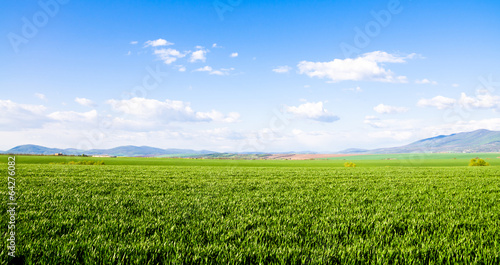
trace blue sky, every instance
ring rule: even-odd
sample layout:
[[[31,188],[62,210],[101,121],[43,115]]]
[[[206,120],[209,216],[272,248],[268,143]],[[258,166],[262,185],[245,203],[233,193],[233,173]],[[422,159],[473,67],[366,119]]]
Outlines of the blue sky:
[[[309,151],[330,152],[350,148],[372,148],[402,145],[422,138],[483,128],[500,131],[500,48],[500,3],[496,1],[338,1],[251,1],[239,0],[195,1],[107,1],[43,0],[38,1],[6,1],[0,13],[0,88],[1,151],[22,144],[35,144],[64,148],[107,148],[122,145],[147,145],[164,148],[187,148],[220,151]]]

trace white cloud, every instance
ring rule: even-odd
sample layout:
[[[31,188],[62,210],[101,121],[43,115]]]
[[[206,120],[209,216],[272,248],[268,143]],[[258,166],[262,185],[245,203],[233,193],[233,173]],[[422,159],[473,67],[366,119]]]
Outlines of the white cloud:
[[[207,50],[206,50],[201,49],[194,52],[193,51],[189,60],[190,62],[194,62],[198,61],[205,62],[206,60],[206,56]]]
[[[168,42],[167,40],[163,39],[159,38],[161,39],[153,40],[149,40],[145,42],[145,47],[152,46],[152,47],[165,46],[173,45],[175,43]]]
[[[387,124],[385,123],[379,118],[375,116],[366,116],[364,122],[364,123],[369,125],[375,128],[383,128],[387,127]]]
[[[465,94],[466,93],[461,93],[461,96],[458,102],[462,106],[468,108],[477,109],[481,109],[481,108],[485,109],[492,108],[496,109],[500,109],[500,96],[491,95],[489,92],[482,91],[478,91],[476,95],[476,97],[470,97]]]
[[[455,83],[450,86],[454,87],[459,87],[459,84]]]
[[[198,112],[193,110],[187,102],[171,100],[159,101],[154,99],[138,98],[137,97],[127,100],[108,100],[107,104],[111,105],[113,110],[136,117],[146,121],[151,120],[162,122],[167,122],[177,121],[184,122],[189,121],[194,122],[199,121],[212,122],[210,121],[225,122],[236,122],[240,115],[234,111],[226,115],[214,110],[207,112]]]
[[[230,140],[240,140],[245,139],[245,137],[242,133],[234,131],[226,127],[222,128],[217,128],[205,130],[201,130],[198,137],[202,136],[204,138],[208,138],[207,140],[215,142],[218,142]],[[227,148],[230,150],[235,150],[234,145]]]
[[[497,131],[500,131],[500,118],[488,118],[490,119],[474,120],[461,120],[456,122],[443,124],[432,126],[425,127],[422,131],[429,136],[425,137],[430,137],[437,136],[436,132],[441,135],[445,134],[449,134],[461,132],[467,132],[476,130],[481,129],[485,129]]]
[[[435,81],[431,81],[428,79],[425,78],[421,80],[415,80],[415,83],[418,84],[429,84],[435,85],[439,84]]]
[[[375,52],[366,53],[362,56],[370,61],[378,62],[397,63],[402,63],[406,62],[406,59],[411,59],[420,56],[414,53],[413,53],[406,56],[399,56],[380,51],[373,51]]]
[[[138,44],[138,41],[131,41],[130,43],[131,45],[135,45]]]
[[[418,101],[417,106],[424,107],[430,106],[439,109],[445,109],[453,107],[456,104],[461,107],[469,109],[493,109],[500,110],[500,96],[494,95],[485,90],[477,90],[475,97],[468,96],[464,93],[462,93],[459,99],[448,98],[441,96],[437,96],[431,99],[422,99]]]
[[[410,109],[403,107],[399,107],[391,106],[383,104],[380,104],[375,107],[374,108],[375,111],[380,114],[391,114],[407,112]]]
[[[131,55],[131,51],[128,51],[127,54],[124,54],[128,56]]]
[[[112,99],[107,101],[107,104],[111,105],[112,109],[116,111],[122,112],[129,115],[145,117],[153,117],[162,115],[166,110],[174,112],[179,113],[193,114],[194,112],[188,104],[181,101],[168,100],[160,101],[153,99],[140,98],[136,97],[131,99],[125,100],[116,100]]]
[[[203,121],[214,121],[230,123],[237,122],[240,116],[240,114],[235,112],[231,112],[227,115],[225,115],[220,112],[213,110],[209,112],[197,112],[196,114],[196,118]]]
[[[419,120],[411,119],[406,120],[404,119],[381,119],[375,116],[366,116],[364,120],[364,123],[371,126],[371,127],[381,129],[379,128],[384,128],[396,131],[414,130],[414,129],[419,127],[420,125],[421,127],[421,122]]]
[[[159,129],[159,127],[156,121],[152,120],[136,119],[137,120],[132,119],[128,119],[123,117],[112,117],[110,123],[112,126],[113,130],[121,130],[129,134],[133,132],[154,131]]]
[[[452,98],[449,98],[441,96],[436,96],[436,97],[429,99],[421,99],[417,102],[417,106],[422,107],[435,107],[438,109],[445,109],[453,107],[453,106],[456,102],[456,100]]]
[[[205,66],[201,68],[199,68],[193,71],[202,72],[209,72],[210,75],[221,75],[219,76],[228,75],[229,73],[229,72],[234,70],[234,68],[230,68],[226,69],[227,68],[222,68],[219,70],[215,70],[210,66]]]
[[[42,105],[19,104],[8,100],[0,100],[0,109],[2,114],[7,114],[11,115],[15,113],[22,115],[23,114],[28,114],[41,115],[46,109],[46,107]]]
[[[234,68],[222,68],[219,70],[215,70],[210,73],[210,74],[221,75],[229,75],[230,72],[234,70]]]
[[[368,137],[377,139],[378,138],[386,138],[393,139],[399,141],[403,141],[411,139],[414,135],[412,132],[408,131],[403,131],[387,130],[383,130],[385,131],[381,131],[371,132],[367,134]]]
[[[213,71],[213,68],[210,66],[205,66],[201,68],[199,68],[193,71],[202,71],[202,72],[204,71],[209,72]]]
[[[288,73],[292,68],[288,66],[279,66],[271,71],[274,71],[272,72],[281,73]]]
[[[359,87],[361,86],[358,86],[356,87],[343,89],[343,90],[348,91],[358,92],[362,92],[363,90]]]
[[[394,145],[394,141],[407,141],[415,138],[415,129],[423,127],[421,121],[412,119],[407,120],[397,119],[381,119],[375,116],[365,116],[364,123],[377,130],[371,130],[363,133],[364,137],[372,141],[374,140],[378,142],[387,142],[388,145]],[[382,140],[386,139],[390,141]]]
[[[333,122],[339,120],[339,117],[331,113],[323,107],[323,102],[307,102],[298,106],[285,106],[285,112],[291,113],[300,118],[309,119],[322,122]]]
[[[2,125],[2,130],[6,130],[21,129],[39,127],[47,120],[44,114],[46,107],[42,105],[38,105],[22,104],[16,103],[9,100],[0,100],[0,125]]]
[[[398,83],[406,83],[408,79],[404,76],[398,76],[390,70],[385,69],[381,63],[404,63],[407,59],[411,59],[415,57],[415,54],[411,54],[407,56],[399,56],[380,51],[374,51],[376,52],[366,53],[354,59],[349,58],[345,59],[335,59],[329,62],[315,62],[303,61],[298,64],[299,72],[301,74],[305,74],[310,77],[325,78],[329,79],[333,82],[346,81],[346,80],[361,81],[372,81]]]
[[[213,43],[212,48],[222,48],[222,47],[217,45],[217,43]]]
[[[182,65],[178,65],[175,67],[177,67],[179,72],[185,72],[186,71],[186,67]]]
[[[238,57],[239,54],[236,52],[232,53],[231,52],[230,57],[234,58],[237,57]]]
[[[215,70],[213,71],[212,71],[208,74],[215,75],[219,75],[221,76],[224,75],[228,74],[219,70]]]
[[[43,94],[39,93],[35,93],[35,96],[40,99],[42,100],[46,100],[46,96]]]
[[[339,131],[328,131],[314,130],[308,131],[300,129],[294,128],[290,132],[286,134],[280,139],[282,143],[289,149],[290,144],[288,143],[292,142],[294,147],[297,148],[296,146],[302,146],[303,150],[318,150],[330,152],[335,151],[331,148],[337,149],[339,145],[339,139],[344,139],[351,138],[352,135],[345,135]]]
[[[89,99],[76,97],[75,100],[75,102],[83,106],[92,107],[96,105],[93,101]]]
[[[73,111],[60,111],[54,112],[48,115],[48,117],[54,120],[64,122],[95,122],[97,117],[97,111],[95,110],[90,110],[92,111],[82,113]]]
[[[180,53],[179,51],[174,49],[169,48],[167,49],[162,49],[154,50],[154,52],[153,53],[159,57],[165,64],[170,64],[174,62],[179,58],[181,58],[185,57],[185,54]]]

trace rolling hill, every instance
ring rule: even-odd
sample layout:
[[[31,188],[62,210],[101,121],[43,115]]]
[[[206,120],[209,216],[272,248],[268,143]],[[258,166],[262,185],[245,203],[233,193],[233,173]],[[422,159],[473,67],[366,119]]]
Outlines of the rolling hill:
[[[204,150],[199,151],[188,149],[163,149],[146,146],[122,146],[109,149],[101,149],[81,150],[70,148],[66,149],[50,148],[37,145],[21,145],[8,150],[2,153],[17,154],[32,154],[51,155],[57,153],[61,153],[67,155],[79,155],[83,154],[88,155],[103,155],[126,156],[130,157],[145,156],[156,156],[178,154],[192,154],[196,155],[217,153],[216,152]]]
[[[363,149],[348,149],[335,153],[344,154],[371,154],[424,153],[452,152],[457,153],[468,152],[466,153],[485,152],[500,152],[500,131],[493,131],[483,129],[475,131],[458,133],[449,135],[440,135],[435,137],[423,139],[404,146],[369,150]],[[146,156],[158,156],[181,155],[184,157],[198,157],[206,155],[211,158],[224,157],[228,157],[227,153],[223,154],[216,152],[205,150],[177,149],[163,149],[146,146],[122,146],[109,149],[101,149],[81,150],[70,148],[66,149],[50,148],[37,145],[21,145],[0,153],[19,154],[36,154],[49,155],[57,153],[62,153],[66,155],[79,155],[83,154],[90,155],[109,155],[133,157]],[[303,153],[314,154],[314,152],[282,152],[279,154],[286,154],[291,153],[298,154]],[[269,153],[258,153],[261,155]],[[234,156],[239,154],[232,153]]]
[[[493,131],[482,129],[477,131],[459,133],[448,135],[440,135],[435,137],[423,139],[404,146],[388,148],[384,148],[369,150],[357,150],[354,152],[348,149],[338,152],[347,154],[356,153],[374,154],[395,153],[426,153],[451,152],[460,153],[465,152],[469,153],[482,152],[500,152],[500,131]]]

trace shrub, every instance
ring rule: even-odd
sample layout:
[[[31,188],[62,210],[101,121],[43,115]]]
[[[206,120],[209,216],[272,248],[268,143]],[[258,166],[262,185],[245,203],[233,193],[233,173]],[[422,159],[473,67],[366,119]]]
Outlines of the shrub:
[[[489,166],[490,164],[484,160],[482,159],[477,158],[475,159],[471,159],[469,165],[470,166]]]
[[[344,165],[346,167],[356,167],[356,164],[352,162],[345,162]]]

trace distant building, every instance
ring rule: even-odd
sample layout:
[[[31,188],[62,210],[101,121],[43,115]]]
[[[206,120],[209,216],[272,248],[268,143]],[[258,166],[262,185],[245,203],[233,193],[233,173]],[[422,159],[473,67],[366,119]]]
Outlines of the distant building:
[[[56,153],[53,155],[58,156],[63,156],[63,153]]]

